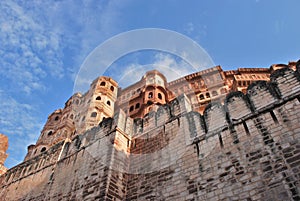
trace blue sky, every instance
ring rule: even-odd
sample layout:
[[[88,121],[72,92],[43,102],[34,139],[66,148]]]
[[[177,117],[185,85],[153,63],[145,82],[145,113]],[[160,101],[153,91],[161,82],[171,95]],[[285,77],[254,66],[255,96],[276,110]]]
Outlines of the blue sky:
[[[35,143],[49,114],[58,108],[63,107],[65,102],[73,93],[74,80],[82,64],[91,51],[103,42],[117,34],[135,29],[148,28],[159,28],[172,30],[188,36],[202,46],[217,65],[221,65],[225,69],[234,69],[238,67],[268,67],[273,63],[286,63],[300,58],[300,51],[299,0],[213,0],[209,1],[197,0],[192,1],[158,0],[147,1],[143,0],[119,0],[103,1],[99,0],[79,1],[68,0],[52,1],[18,1],[2,0],[0,5],[0,132],[9,136],[9,157],[4,165],[11,167],[21,162],[26,154],[27,146]],[[182,75],[191,71],[181,66],[186,66],[183,62],[170,55],[158,52],[145,51],[131,54],[121,59],[114,64],[118,71],[112,70],[110,75],[114,77],[114,72],[120,73],[120,70],[124,72],[134,66],[143,65],[143,61],[148,60],[157,64],[170,65]],[[139,79],[140,74],[136,73],[131,80]],[[117,68],[120,64],[124,68]]]

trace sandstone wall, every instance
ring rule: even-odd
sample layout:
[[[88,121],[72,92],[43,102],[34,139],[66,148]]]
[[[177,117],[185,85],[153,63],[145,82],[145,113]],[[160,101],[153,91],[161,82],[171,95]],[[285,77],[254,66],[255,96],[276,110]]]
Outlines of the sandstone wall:
[[[8,148],[8,140],[7,136],[4,135],[0,133],[0,175],[4,174],[7,170],[7,169],[4,165],[4,163],[8,155],[6,152]]]
[[[142,119],[131,119],[122,111],[114,115],[114,119],[107,119],[98,126],[77,137],[71,142],[61,142],[39,155],[11,169],[4,175],[0,177],[0,199],[6,200],[187,200],[300,200],[300,194],[300,90],[298,70],[281,69],[272,74],[270,83],[262,82],[253,83],[248,89],[247,96],[239,92],[229,94],[226,99],[225,104],[213,103],[206,107],[203,116],[196,112],[192,112],[191,103],[184,95],[179,97],[167,105],[163,105],[155,112],[151,112]]]

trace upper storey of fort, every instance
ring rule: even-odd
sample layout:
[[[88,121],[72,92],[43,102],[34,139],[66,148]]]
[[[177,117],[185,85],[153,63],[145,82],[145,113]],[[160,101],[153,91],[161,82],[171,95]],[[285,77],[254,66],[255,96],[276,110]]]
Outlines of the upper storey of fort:
[[[97,78],[92,82],[88,91],[84,94],[76,93],[65,103],[65,108],[57,110],[50,114],[37,142],[35,145],[30,145],[25,160],[29,159],[47,150],[54,145],[66,139],[71,139],[99,124],[103,119],[111,117],[122,108],[126,115],[132,118],[142,118],[151,111],[156,111],[160,105],[168,104],[181,94],[185,94],[190,101],[193,110],[202,114],[205,108],[210,102],[215,101],[223,102],[227,94],[234,91],[241,91],[246,93],[247,88],[252,82],[260,80],[269,81],[271,73],[278,69],[287,68],[296,70],[296,62],[290,62],[287,64],[277,64],[273,65],[268,68],[239,68],[236,70],[225,71],[219,66],[190,74],[173,81],[169,82],[163,74],[156,70],[149,71],[137,82],[123,89],[118,87],[118,83],[109,77],[101,76]]]

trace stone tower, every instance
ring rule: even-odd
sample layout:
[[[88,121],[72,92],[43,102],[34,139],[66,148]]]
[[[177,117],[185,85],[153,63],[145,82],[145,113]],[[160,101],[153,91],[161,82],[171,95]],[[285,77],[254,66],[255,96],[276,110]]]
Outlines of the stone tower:
[[[48,116],[47,122],[42,130],[39,138],[36,144],[28,146],[28,152],[25,158],[27,160],[47,150],[52,146],[66,139],[71,139],[78,134],[82,133],[99,124],[104,119],[113,116],[114,110],[114,105],[117,98],[118,84],[113,79],[104,76],[100,76],[92,82],[89,89],[85,94],[75,93],[65,104],[65,108],[56,110]]]
[[[157,105],[162,105],[167,103],[175,97],[172,92],[167,89],[167,81],[164,75],[160,73],[160,72],[156,70],[152,70],[147,72],[140,81],[126,88],[121,90],[118,97],[117,106],[115,111],[118,111],[120,109],[124,110],[127,115],[134,118],[138,117],[142,117],[146,114],[153,110],[156,110]]]

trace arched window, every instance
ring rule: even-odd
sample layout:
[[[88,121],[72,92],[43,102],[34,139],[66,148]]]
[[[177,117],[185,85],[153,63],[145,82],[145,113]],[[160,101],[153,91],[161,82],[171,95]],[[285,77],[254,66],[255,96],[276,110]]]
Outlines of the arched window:
[[[56,116],[54,120],[57,121],[59,120],[59,116]]]
[[[134,106],[130,106],[129,112],[130,111],[131,113],[134,109]]]
[[[85,115],[82,119],[83,122],[85,119]]]
[[[97,116],[97,112],[92,112],[91,115],[91,117],[96,117]]]
[[[112,85],[110,88],[111,91],[114,91],[114,87]]]
[[[153,98],[153,93],[151,91],[148,95],[148,98]]]
[[[158,93],[158,97],[161,101],[162,100],[162,96],[161,93]]]
[[[47,135],[50,136],[53,134],[52,130],[51,132],[50,130]]]
[[[212,91],[212,96],[217,96],[219,94],[215,91]]]
[[[140,103],[137,103],[135,107],[135,109],[138,109],[140,107]]]
[[[225,94],[226,93],[226,89],[224,88],[222,88],[221,91],[222,94]]]
[[[42,152],[46,151],[46,147],[44,147],[41,149],[41,153]]]
[[[73,114],[71,114],[70,117],[70,119],[73,119]]]
[[[79,104],[79,100],[77,99],[75,103],[76,103],[77,106]]]
[[[149,107],[148,111],[151,112],[153,108],[151,107],[153,106]]]
[[[101,98],[102,97],[98,96],[97,95],[96,100],[101,100]]]
[[[210,98],[210,94],[208,93],[206,93],[206,98]]]
[[[100,85],[101,86],[105,86],[107,84],[105,82],[101,82]]]
[[[205,98],[203,94],[200,94],[199,96],[200,100],[204,100]]]
[[[111,106],[109,105],[111,105],[110,101],[107,101],[107,105]]]

